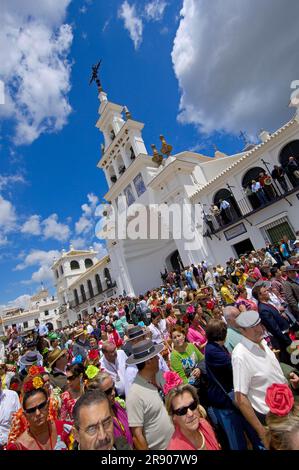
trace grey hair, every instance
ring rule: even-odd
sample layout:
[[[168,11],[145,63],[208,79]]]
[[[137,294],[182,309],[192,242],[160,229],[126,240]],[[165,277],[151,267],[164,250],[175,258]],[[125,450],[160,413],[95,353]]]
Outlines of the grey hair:
[[[73,416],[74,424],[76,429],[79,430],[80,426],[80,412],[83,407],[88,407],[93,405],[102,403],[102,402],[106,401],[108,405],[110,410],[111,410],[111,408],[109,400],[105,393],[99,390],[99,389],[95,389],[93,390],[89,390],[84,393],[77,401],[74,407],[73,412]]]

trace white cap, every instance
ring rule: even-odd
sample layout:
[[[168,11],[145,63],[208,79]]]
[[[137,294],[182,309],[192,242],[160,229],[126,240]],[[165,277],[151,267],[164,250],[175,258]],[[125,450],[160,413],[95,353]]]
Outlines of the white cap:
[[[249,310],[251,311],[246,311],[241,313],[236,319],[236,321],[237,325],[243,328],[248,328],[253,327],[259,324],[261,321],[260,317],[257,311]]]

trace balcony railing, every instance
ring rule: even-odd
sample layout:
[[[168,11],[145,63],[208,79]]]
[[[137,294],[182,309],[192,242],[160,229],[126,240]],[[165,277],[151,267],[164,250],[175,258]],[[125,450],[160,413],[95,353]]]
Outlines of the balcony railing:
[[[210,237],[225,229],[241,220],[246,219],[259,211],[264,209],[281,200],[284,199],[291,205],[291,204],[287,197],[288,196],[299,190],[299,183],[296,187],[288,188],[288,191],[283,192],[281,188],[276,184],[273,188],[274,190],[271,197],[271,193],[267,193],[268,197],[262,202],[254,195],[250,195],[239,200],[235,200],[234,205],[231,200],[230,208],[221,212],[221,215],[215,216],[210,213],[204,215],[204,220],[205,224],[204,231],[204,236]]]
[[[91,306],[93,306],[99,296],[105,293],[111,289],[117,286],[116,282],[114,281],[110,283],[107,282],[107,288],[93,295],[88,298],[83,299],[83,297],[82,296],[78,296],[78,301],[77,303],[75,299],[69,303],[69,307],[72,309],[76,309],[76,308],[81,306],[84,304]]]

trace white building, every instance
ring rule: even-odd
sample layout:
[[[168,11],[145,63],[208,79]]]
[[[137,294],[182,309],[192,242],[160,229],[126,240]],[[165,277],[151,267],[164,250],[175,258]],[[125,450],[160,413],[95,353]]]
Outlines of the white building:
[[[269,198],[263,206],[255,196],[249,194],[249,183],[259,178],[260,171],[271,172],[276,164],[285,166],[291,154],[299,159],[299,125],[295,117],[272,135],[264,131],[260,134],[261,144],[247,146],[242,153],[229,156],[216,150],[214,158],[187,151],[171,156],[165,141],[161,150],[167,157],[161,162],[156,148],[153,157],[148,154],[142,136],[143,123],[133,120],[127,108],[108,101],[107,94],[99,90],[100,105],[97,126],[104,136],[104,145],[98,167],[104,171],[109,189],[105,196],[108,203],[101,233],[113,233],[114,221],[113,214],[118,210],[127,222],[135,218],[129,208],[135,202],[147,207],[151,204],[178,205],[182,214],[187,217],[191,206],[200,208],[200,219],[194,219],[192,226],[195,248],[186,249],[186,240],[185,236],[177,237],[171,232],[169,239],[137,239],[113,236],[107,242],[111,265],[111,273],[118,286],[118,292],[137,295],[161,284],[160,271],[176,269],[206,260],[212,264],[226,262],[229,258],[265,245],[265,239],[276,243],[285,234],[293,239],[298,228],[299,186],[287,178],[288,190],[284,191],[277,182],[269,180],[271,184],[266,190]],[[230,202],[229,217],[220,223],[214,218],[206,220],[211,204],[220,205],[220,199]],[[165,221],[162,215],[162,226]]]
[[[69,252],[63,251],[61,257],[54,262],[52,269],[53,270],[59,305],[59,317],[57,324],[59,328],[84,318],[88,315],[93,313],[96,307],[105,300],[117,294],[116,285],[110,273],[110,262],[109,255],[98,261],[97,254],[94,250],[74,250],[71,245]]]
[[[55,330],[58,326],[57,321],[59,313],[59,307],[58,300],[53,297],[49,297],[48,290],[41,290],[37,295],[31,297],[28,309],[23,309],[14,307],[3,309],[0,315],[0,334],[4,334],[12,325],[16,325],[20,332],[25,332],[35,328],[35,320],[39,320],[41,324],[52,323]]]

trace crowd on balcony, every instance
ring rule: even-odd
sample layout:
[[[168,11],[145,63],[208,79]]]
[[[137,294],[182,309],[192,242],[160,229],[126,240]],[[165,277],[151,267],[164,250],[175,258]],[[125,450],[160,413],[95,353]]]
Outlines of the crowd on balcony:
[[[124,295],[100,303],[92,314],[74,324],[54,331],[52,325],[37,324],[31,335],[22,342],[15,328],[9,333],[2,356],[0,368],[0,447],[9,450],[102,450],[106,449],[169,450],[269,449],[299,450],[299,415],[298,402],[299,382],[297,341],[299,329],[299,242],[298,238],[292,242],[285,236],[277,250],[269,242],[261,249],[228,260],[225,266],[211,266],[206,262],[162,274],[162,285],[135,298]]]

